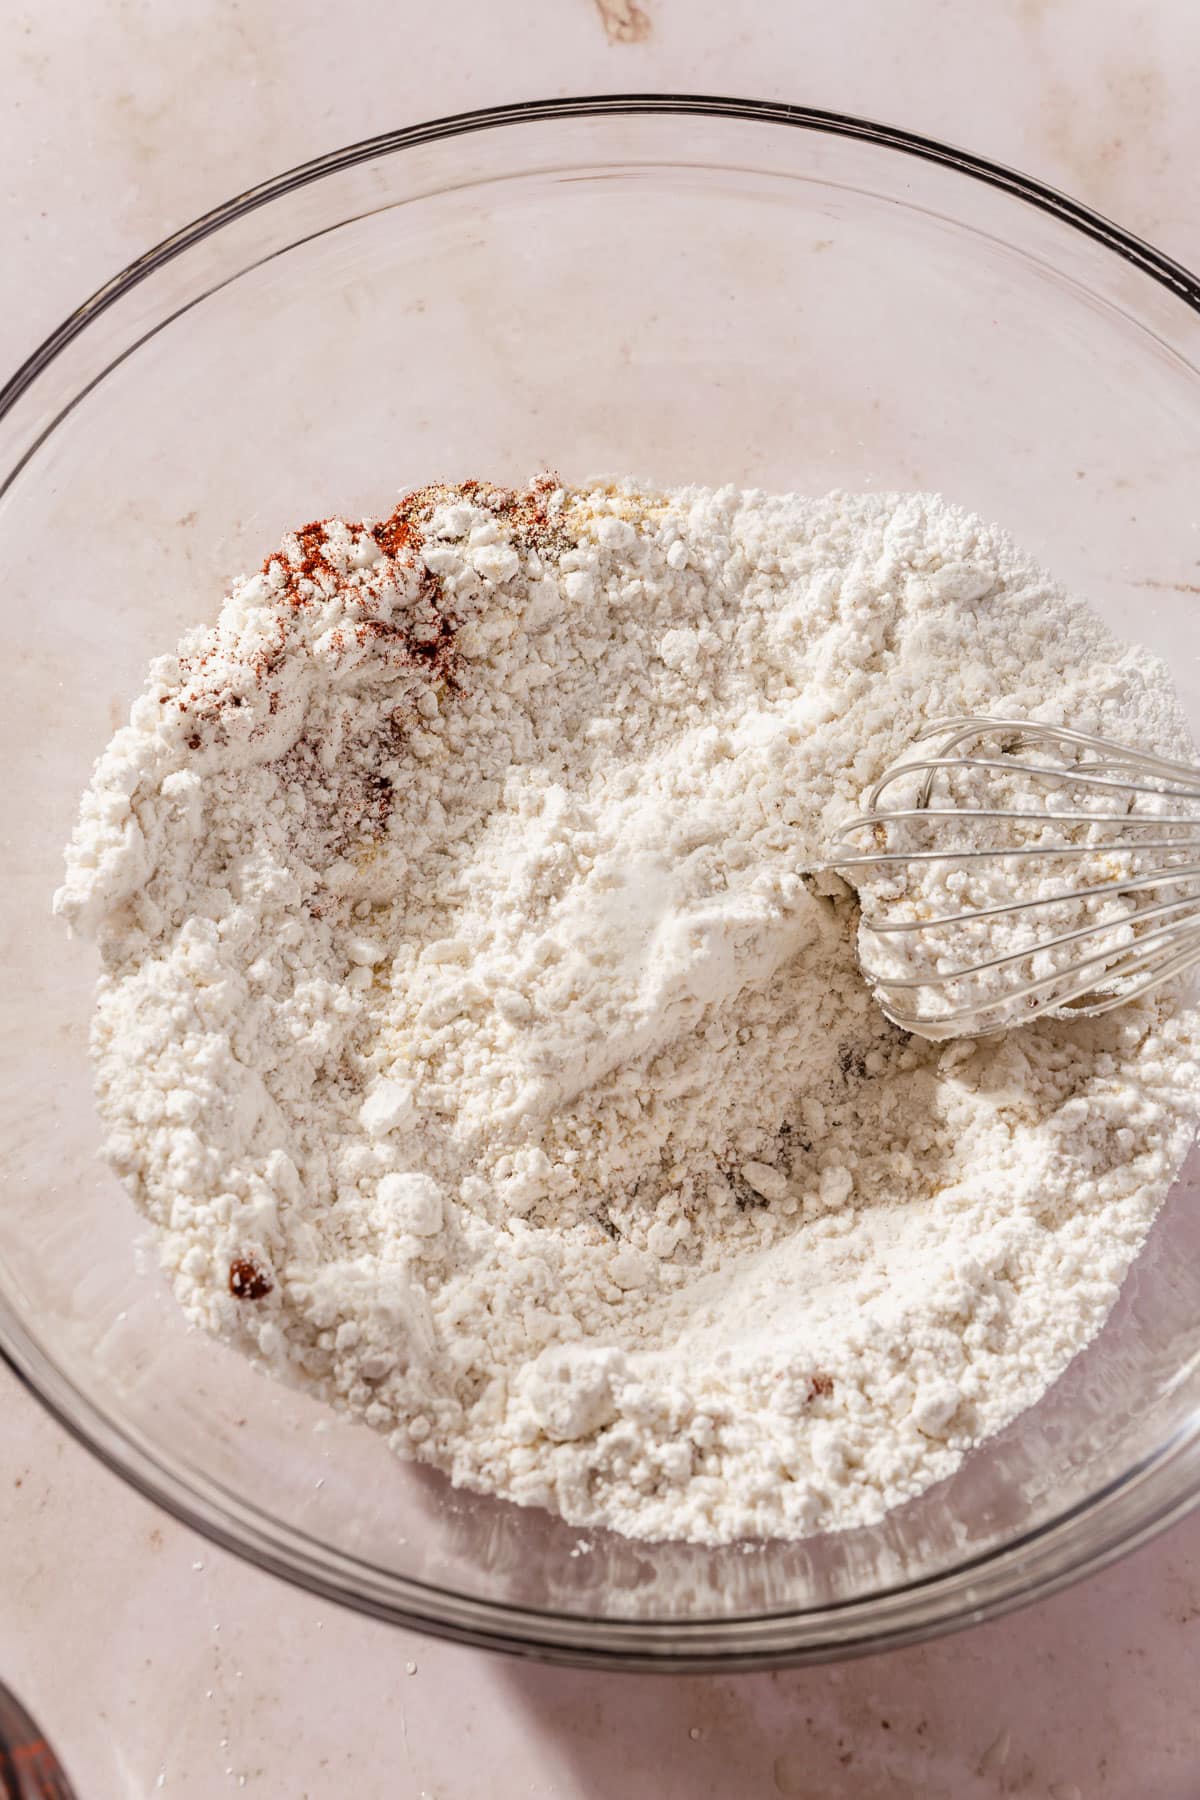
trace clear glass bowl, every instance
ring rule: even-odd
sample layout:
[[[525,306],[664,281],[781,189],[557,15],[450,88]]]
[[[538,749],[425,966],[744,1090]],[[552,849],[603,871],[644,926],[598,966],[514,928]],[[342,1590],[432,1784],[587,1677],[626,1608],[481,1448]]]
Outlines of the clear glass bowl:
[[[551,465],[569,479],[628,470],[660,483],[732,481],[778,489],[934,488],[1001,522],[1126,633],[1166,655],[1200,728],[1200,285],[1161,255],[1038,184],[924,139],[795,107],[645,96],[531,104],[414,127],[325,158],[237,198],[146,255],[68,319],[0,395],[0,561],[12,688],[3,706],[4,991],[0,1328],[5,1356],[60,1420],[132,1483],[208,1535],[280,1575],[386,1619],[528,1654],[647,1667],[749,1666],[874,1649],[989,1615],[1097,1567],[1182,1513],[1200,1485],[1200,1162],[1177,1185],[1105,1331],[1040,1404],[942,1485],[869,1531],[713,1552],[573,1532],[541,1513],[479,1499],[395,1460],[381,1442],[188,1329],[138,1243],[141,1223],[100,1163],[85,1049],[96,957],[52,921],[48,903],[89,763],[126,712],[149,657],[214,610],[223,583],[310,515],[388,511],[398,490],[434,476],[514,480]]]

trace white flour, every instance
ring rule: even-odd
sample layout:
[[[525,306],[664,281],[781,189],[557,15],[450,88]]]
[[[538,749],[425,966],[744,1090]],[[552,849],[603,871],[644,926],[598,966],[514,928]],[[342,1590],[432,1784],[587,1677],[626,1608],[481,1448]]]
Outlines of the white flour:
[[[1101,1325],[1189,1144],[1197,1109],[1196,1016],[1163,997],[1091,1023],[1045,1022],[1005,1040],[938,1049],[885,1024],[855,966],[856,903],[843,883],[799,874],[928,718],[980,711],[1047,718],[1180,754],[1188,741],[1165,670],[1146,653],[1122,645],[993,529],[930,496],[779,498],[721,490],[558,489],[546,480],[520,495],[483,487],[421,490],[379,526],[309,527],[226,600],[219,622],[153,665],[145,693],[97,766],[55,905],[103,949],[93,1057],[110,1159],[159,1233],[164,1264],[188,1317],[357,1414],[462,1483],[632,1534],[713,1541],[865,1524],[953,1469],[967,1449],[1033,1402]]]

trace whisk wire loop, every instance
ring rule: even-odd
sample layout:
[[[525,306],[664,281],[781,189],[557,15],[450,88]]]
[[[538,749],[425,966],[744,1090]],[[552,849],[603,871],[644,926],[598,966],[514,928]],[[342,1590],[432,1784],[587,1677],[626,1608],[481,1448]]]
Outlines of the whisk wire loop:
[[[916,735],[931,754],[909,757],[889,769],[867,790],[863,810],[844,825],[822,866],[856,879],[863,905],[859,954],[883,1011],[894,1023],[929,1038],[987,1034],[1050,1012],[1096,1017],[1200,965],[1200,767],[1074,730],[1027,720],[979,717],[939,720]],[[1015,895],[974,905],[961,897],[955,910],[889,917],[886,908],[921,905],[920,882],[934,879],[955,895],[973,891],[970,869],[1012,863]],[[955,957],[945,941],[947,931],[979,949],[977,957]],[[947,881],[938,864],[958,865],[962,879]],[[1017,804],[991,804],[1016,790]],[[917,891],[902,877],[912,865]],[[965,786],[972,801],[954,803]],[[1001,936],[985,941],[998,921]]]

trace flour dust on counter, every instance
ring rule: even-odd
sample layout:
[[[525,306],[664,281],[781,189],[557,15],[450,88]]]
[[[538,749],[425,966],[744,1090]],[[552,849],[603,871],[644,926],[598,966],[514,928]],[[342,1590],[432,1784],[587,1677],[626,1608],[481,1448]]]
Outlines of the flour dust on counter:
[[[307,524],[229,591],[217,620],[159,659],[86,790],[56,908],[103,956],[91,1046],[108,1159],[156,1230],[164,1267],[187,1317],[471,1487],[639,1537],[715,1542],[861,1526],[950,1473],[968,1450],[1034,1402],[1100,1327],[1187,1150],[1198,1111],[1197,1015],[1171,992],[1093,1021],[1048,1020],[1006,1036],[939,1047],[897,1031],[874,1006],[856,963],[857,897],[838,877],[806,874],[867,788],[935,717],[983,712],[1059,723],[1180,755],[1189,739],[1165,669],[1120,641],[995,528],[931,495],[776,496],[727,488],[656,491],[622,480],[573,489],[545,476],[519,492],[474,481],[413,491],[384,519]]]

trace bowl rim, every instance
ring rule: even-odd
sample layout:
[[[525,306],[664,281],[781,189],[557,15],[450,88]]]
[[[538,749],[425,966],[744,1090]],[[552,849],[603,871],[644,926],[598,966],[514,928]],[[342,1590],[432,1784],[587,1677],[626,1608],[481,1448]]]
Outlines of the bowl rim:
[[[401,1626],[472,1645],[592,1667],[680,1671],[772,1667],[865,1654],[925,1639],[1026,1605],[1102,1568],[1178,1520],[1200,1500],[1200,1415],[1145,1458],[1070,1507],[1004,1543],[919,1578],[818,1607],[700,1619],[629,1620],[532,1608],[475,1596],[389,1571],[330,1546],[230,1494],[199,1471],[174,1467],[155,1446],[108,1416],[65,1375],[0,1289],[0,1359],[74,1439],[143,1496],[234,1555],[323,1598]],[[673,115],[755,122],[864,142],[953,170],[1048,214],[1138,269],[1200,315],[1200,278],[1165,253],[1046,183],[933,138],[855,116],[789,103],[708,95],[644,92],[533,100],[456,113],[376,135],[299,164],[212,208],[141,255],[92,294],[35,348],[0,389],[1,421],[72,341],[153,273],[218,231],[300,188],[369,160],[465,135],[521,124],[611,116]],[[64,415],[58,412],[0,478],[1,497]]]

